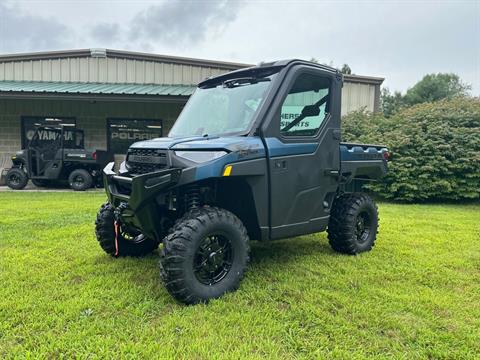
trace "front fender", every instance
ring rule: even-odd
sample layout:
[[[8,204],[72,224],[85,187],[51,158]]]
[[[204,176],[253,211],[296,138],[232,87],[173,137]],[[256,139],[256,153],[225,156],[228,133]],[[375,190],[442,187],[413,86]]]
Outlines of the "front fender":
[[[12,156],[11,161],[12,161],[13,167],[24,167],[26,163],[25,159],[22,158],[17,156]]]

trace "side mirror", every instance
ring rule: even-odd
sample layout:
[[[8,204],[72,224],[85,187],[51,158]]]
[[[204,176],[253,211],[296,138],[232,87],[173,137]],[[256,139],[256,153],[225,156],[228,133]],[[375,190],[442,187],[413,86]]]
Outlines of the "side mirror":
[[[303,118],[308,117],[318,116],[320,113],[320,109],[318,106],[314,105],[306,105],[302,110],[301,114]]]

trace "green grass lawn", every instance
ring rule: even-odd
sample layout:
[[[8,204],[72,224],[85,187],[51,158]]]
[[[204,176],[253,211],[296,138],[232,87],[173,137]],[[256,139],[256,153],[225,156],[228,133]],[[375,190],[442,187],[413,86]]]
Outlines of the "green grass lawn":
[[[18,357],[141,358],[145,357],[210,359],[223,358],[362,358],[366,357],[415,359],[420,358],[479,358],[480,351],[480,205],[406,205],[380,204],[381,226],[377,244],[372,252],[356,256],[338,255],[329,248],[325,233],[269,243],[252,243],[252,264],[239,290],[206,305],[186,306],[176,303],[168,294],[159,280],[157,253],[142,259],[114,259],[104,254],[96,242],[93,230],[95,213],[105,197],[103,193],[20,193],[0,193],[0,358]]]

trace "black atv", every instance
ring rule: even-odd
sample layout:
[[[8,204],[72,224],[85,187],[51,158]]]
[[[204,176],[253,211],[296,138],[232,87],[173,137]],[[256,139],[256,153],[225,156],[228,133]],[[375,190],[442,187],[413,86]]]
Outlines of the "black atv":
[[[6,184],[12,189],[19,190],[24,188],[30,178],[33,184],[39,187],[54,187],[67,182],[73,190],[82,191],[101,183],[101,169],[113,158],[107,151],[93,150],[86,150],[84,146],[84,132],[78,129],[61,127],[49,127],[43,126],[37,128],[26,149],[19,151],[12,158],[13,167],[6,173]]]

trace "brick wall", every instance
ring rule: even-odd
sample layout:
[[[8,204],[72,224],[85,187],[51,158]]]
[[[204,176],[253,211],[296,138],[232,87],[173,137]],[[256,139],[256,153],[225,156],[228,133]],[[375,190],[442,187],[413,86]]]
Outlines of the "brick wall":
[[[20,135],[21,131],[21,126],[17,114],[19,110],[18,104],[10,102],[4,100],[0,100],[0,174],[2,168],[10,166],[11,162],[10,160],[13,153],[21,148],[21,139]]]

